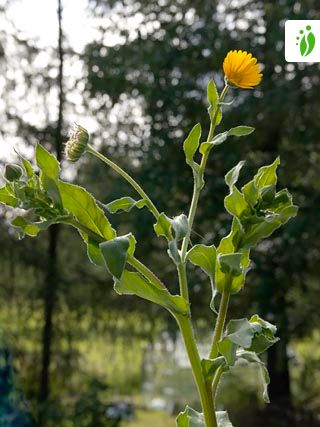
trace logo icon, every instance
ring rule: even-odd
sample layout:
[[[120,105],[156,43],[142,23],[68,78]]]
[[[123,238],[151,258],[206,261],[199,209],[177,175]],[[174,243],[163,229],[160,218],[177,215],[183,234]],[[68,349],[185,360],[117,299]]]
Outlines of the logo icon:
[[[285,58],[287,62],[300,62],[311,63],[320,62],[320,20],[287,20],[285,23]]]
[[[305,57],[310,54],[313,50],[315,46],[316,39],[314,34],[311,30],[311,25],[306,25],[305,30],[301,29],[299,32],[299,34],[296,38],[297,42],[295,44],[300,46],[300,52],[303,57]]]

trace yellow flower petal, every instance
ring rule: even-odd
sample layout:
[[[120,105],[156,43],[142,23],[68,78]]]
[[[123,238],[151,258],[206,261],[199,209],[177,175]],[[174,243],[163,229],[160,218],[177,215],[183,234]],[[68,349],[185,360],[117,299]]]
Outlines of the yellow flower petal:
[[[231,84],[238,87],[246,89],[250,89],[259,84],[262,78],[262,74],[259,67],[257,63],[257,59],[253,57],[251,53],[244,51],[239,50],[239,51],[233,50],[235,51],[229,51],[223,63],[223,68],[227,81]]]

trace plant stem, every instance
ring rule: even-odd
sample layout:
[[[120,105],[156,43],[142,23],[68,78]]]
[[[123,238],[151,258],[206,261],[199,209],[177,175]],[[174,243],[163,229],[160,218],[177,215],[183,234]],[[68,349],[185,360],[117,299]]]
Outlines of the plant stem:
[[[146,266],[140,261],[136,258],[132,256],[128,256],[127,261],[131,266],[132,266],[139,272],[147,279],[158,288],[167,289],[166,287],[156,275]]]
[[[146,266],[143,263],[133,256],[127,256],[127,262],[132,266],[147,279],[157,287],[163,289],[167,289],[166,287],[156,275]],[[88,235],[98,242],[103,242],[106,240],[102,236],[96,233],[85,226],[81,224],[81,223],[74,219],[64,221],[65,224],[71,225],[87,234]]]
[[[192,369],[195,382],[197,386],[206,427],[217,427],[217,422],[212,398],[211,389],[209,391],[208,389],[203,376],[200,357],[195,341],[190,318],[186,316],[177,316],[176,318],[179,325],[186,349],[190,362]]]
[[[146,201],[148,207],[153,215],[158,220],[160,214],[156,207],[149,197],[138,183],[126,172],[120,167],[108,158],[96,150],[90,145],[88,145],[86,151],[91,154],[98,158],[109,166],[115,171],[123,177],[137,192],[142,198],[142,199]]]
[[[226,317],[228,306],[230,296],[230,292],[228,291],[224,291],[220,302],[219,311],[215,327],[215,329],[212,342],[212,346],[209,358],[212,359],[216,358],[218,355],[218,347],[217,345],[221,338],[226,318]]]

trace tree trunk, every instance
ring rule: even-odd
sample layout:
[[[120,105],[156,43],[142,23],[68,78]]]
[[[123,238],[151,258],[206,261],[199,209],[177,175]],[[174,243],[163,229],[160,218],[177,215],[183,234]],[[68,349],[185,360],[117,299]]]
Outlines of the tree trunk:
[[[53,329],[53,316],[55,305],[58,281],[58,270],[57,266],[58,260],[58,246],[59,226],[56,224],[49,229],[48,236],[48,262],[45,286],[44,305],[44,324],[42,340],[42,364],[40,380],[39,401],[39,426],[42,427],[46,424],[45,420],[46,406],[49,397],[50,389],[50,366],[52,349]],[[58,81],[59,95],[58,118],[53,142],[55,147],[57,159],[60,160],[62,153],[62,142],[63,110],[64,102],[63,79],[63,74],[64,56],[62,42],[63,44],[62,21],[62,7],[61,0],[58,0],[58,48],[59,66]]]
[[[271,403],[279,404],[279,402],[287,405],[291,404],[290,376],[289,367],[289,363],[287,351],[288,341],[288,327],[287,329],[288,322],[285,298],[286,289],[285,286],[281,293],[277,298],[278,302],[275,311],[282,310],[276,314],[278,329],[278,335],[281,340],[268,350],[268,367],[271,383],[270,381],[269,392]]]

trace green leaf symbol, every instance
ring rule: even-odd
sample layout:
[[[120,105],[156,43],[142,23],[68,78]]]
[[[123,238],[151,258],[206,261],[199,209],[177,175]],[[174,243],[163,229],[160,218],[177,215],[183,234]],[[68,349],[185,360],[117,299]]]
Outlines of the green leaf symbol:
[[[311,31],[308,33],[303,35],[300,42],[300,52],[303,57],[305,57],[309,55],[313,50],[314,49],[316,40],[313,32]],[[311,26],[307,26],[307,30],[311,30]]]

